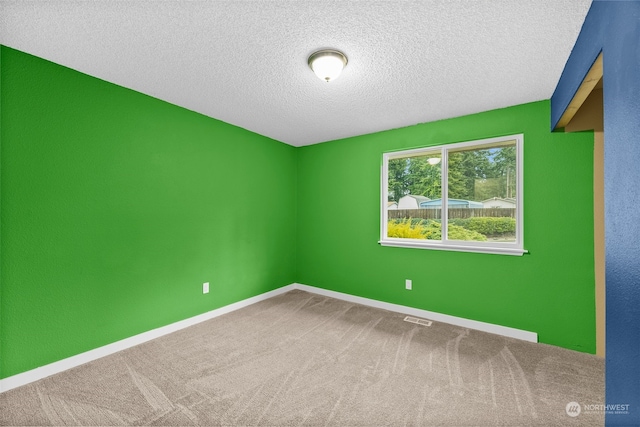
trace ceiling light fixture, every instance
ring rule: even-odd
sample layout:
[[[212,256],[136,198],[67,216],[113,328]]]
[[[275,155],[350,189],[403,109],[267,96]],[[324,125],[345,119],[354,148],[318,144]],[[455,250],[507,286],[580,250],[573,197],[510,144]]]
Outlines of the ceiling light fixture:
[[[342,52],[331,49],[323,49],[311,54],[308,60],[308,65],[319,78],[324,81],[329,82],[337,78],[347,64],[348,61],[346,56]]]

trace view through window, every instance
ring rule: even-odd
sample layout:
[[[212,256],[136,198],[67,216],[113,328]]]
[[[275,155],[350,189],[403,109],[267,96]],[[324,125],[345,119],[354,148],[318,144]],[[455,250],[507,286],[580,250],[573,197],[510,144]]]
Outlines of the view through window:
[[[384,154],[383,165],[383,199],[382,244],[399,246],[432,247],[490,252],[522,254],[522,134],[508,137],[439,146]]]

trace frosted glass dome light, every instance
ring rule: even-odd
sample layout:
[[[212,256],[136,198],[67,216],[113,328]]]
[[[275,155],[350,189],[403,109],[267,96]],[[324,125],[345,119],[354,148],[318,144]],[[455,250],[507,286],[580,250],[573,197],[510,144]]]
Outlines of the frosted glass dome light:
[[[327,49],[325,50],[321,50],[314,53],[309,57],[308,62],[309,66],[318,77],[322,80],[329,82],[337,78],[341,73],[348,61],[345,55],[341,52],[336,50]]]

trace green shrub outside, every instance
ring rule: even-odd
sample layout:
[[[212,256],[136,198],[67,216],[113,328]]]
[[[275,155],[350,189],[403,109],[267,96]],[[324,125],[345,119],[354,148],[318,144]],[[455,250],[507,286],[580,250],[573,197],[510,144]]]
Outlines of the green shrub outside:
[[[390,220],[388,223],[388,237],[409,238],[436,240],[441,240],[441,224],[439,220],[409,218],[411,219]],[[455,240],[478,241],[487,241],[486,236],[473,230],[469,230],[457,225],[449,223],[448,234],[449,239]]]
[[[469,230],[477,232],[486,236],[496,236],[515,233],[516,227],[516,219],[509,217],[473,217],[471,218],[464,218],[450,219],[448,224],[453,224]]]

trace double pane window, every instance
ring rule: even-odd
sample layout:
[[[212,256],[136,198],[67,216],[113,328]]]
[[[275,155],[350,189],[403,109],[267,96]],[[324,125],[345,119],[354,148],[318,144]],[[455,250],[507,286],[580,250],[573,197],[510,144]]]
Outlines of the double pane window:
[[[383,155],[382,185],[381,244],[388,246],[399,246],[521,255],[523,251],[522,202],[522,155],[523,135],[505,137],[388,153]]]

